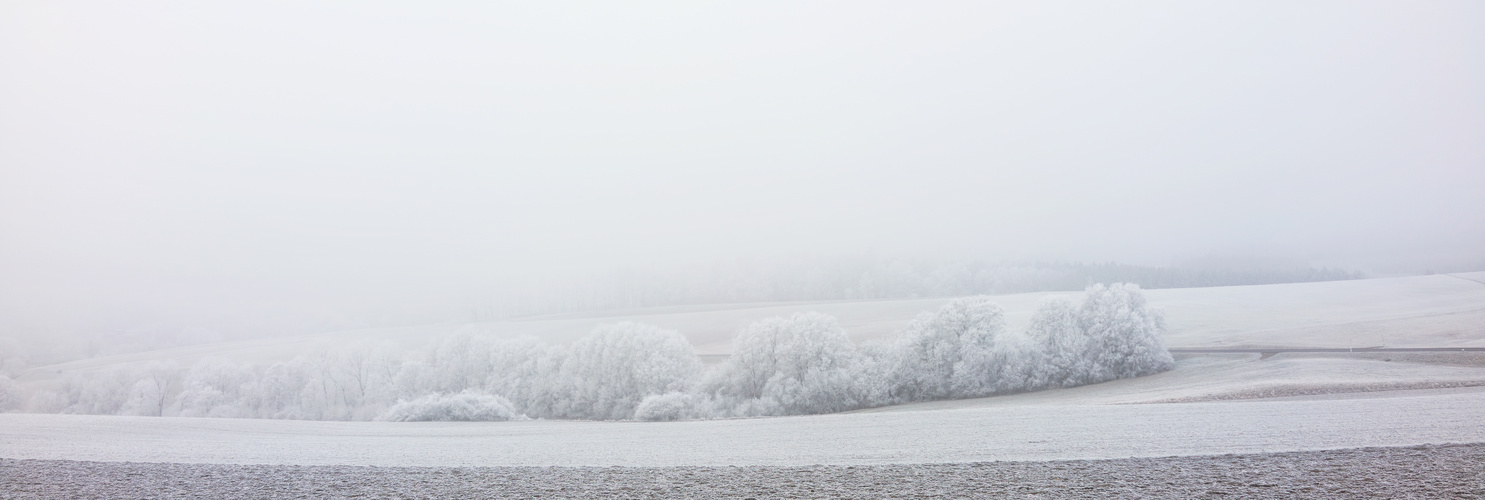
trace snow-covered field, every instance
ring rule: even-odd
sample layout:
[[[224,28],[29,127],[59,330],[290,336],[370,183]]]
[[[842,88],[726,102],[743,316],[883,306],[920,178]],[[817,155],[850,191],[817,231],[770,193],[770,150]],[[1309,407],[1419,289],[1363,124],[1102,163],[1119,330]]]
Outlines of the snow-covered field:
[[[1373,393],[1354,398],[1113,405],[1096,404],[1003,406],[683,422],[616,422],[538,421],[471,423],[310,422],[306,421],[15,414],[0,415],[0,448],[5,458],[149,462],[410,466],[630,466],[876,464],[1115,458],[1248,453],[1441,443],[1485,442],[1485,387],[1408,393]]]
[[[1257,354],[1180,355],[1174,371],[1081,387],[981,399],[921,403],[830,415],[684,422],[615,422],[533,421],[470,423],[331,422],[23,414],[0,414],[0,458],[195,463],[417,466],[537,465],[602,466],[881,464],[1124,458],[1485,442],[1485,362],[1479,354],[1395,354],[1351,355],[1284,354],[1262,358]],[[1262,286],[1148,291],[1151,303],[1166,310],[1172,347],[1258,346],[1262,347],[1485,346],[1485,272],[1457,275]],[[727,353],[727,339],[738,326],[762,317],[811,310],[833,314],[855,339],[886,336],[944,300],[919,300],[680,308],[541,318],[473,326],[499,335],[534,334],[558,342],[584,334],[594,325],[621,319],[647,322],[681,331],[703,352]],[[310,340],[292,339],[200,346],[39,368],[27,375],[32,382],[75,370],[95,370],[113,363],[169,358],[185,364],[208,354],[272,358],[295,354]],[[440,325],[431,327],[335,333],[315,340],[375,337],[417,344],[469,325]],[[1013,328],[1019,328],[1044,293],[996,297],[1006,309]]]

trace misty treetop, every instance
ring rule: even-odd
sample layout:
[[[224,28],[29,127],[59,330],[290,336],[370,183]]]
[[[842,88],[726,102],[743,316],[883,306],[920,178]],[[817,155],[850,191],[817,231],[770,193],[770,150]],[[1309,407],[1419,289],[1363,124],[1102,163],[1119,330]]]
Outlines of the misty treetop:
[[[526,418],[672,420],[827,413],[912,402],[979,397],[1095,383],[1168,371],[1174,364],[1163,340],[1164,321],[1135,285],[1088,286],[1081,302],[1053,296],[1041,303],[1023,332],[1008,329],[1002,308],[983,295],[961,298],[918,316],[897,337],[855,344],[832,316],[813,312],[759,320],[739,330],[729,359],[707,369],[680,333],[638,323],[607,324],[569,345],[548,344],[533,338],[494,338],[459,332],[424,350],[404,354],[386,343],[321,348],[287,362],[256,366],[219,358],[205,359],[186,370],[164,363],[85,376],[76,374],[60,391],[38,391],[26,399],[17,385],[0,377],[0,404],[45,412],[330,420],[508,420]]]

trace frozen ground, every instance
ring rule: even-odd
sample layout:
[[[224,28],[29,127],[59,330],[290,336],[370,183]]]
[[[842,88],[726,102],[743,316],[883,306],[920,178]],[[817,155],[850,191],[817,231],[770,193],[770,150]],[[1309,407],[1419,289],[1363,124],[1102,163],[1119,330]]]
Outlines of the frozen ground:
[[[987,398],[929,402],[860,410],[864,412],[886,412],[960,408],[1041,405],[1092,405],[1211,401],[1265,398],[1306,397],[1390,391],[1418,390],[1485,386],[1485,352],[1451,354],[1281,354],[1264,358],[1257,354],[1211,354],[1178,356],[1175,370],[1149,376],[1119,380],[1093,385]]]
[[[667,423],[547,421],[484,423],[378,423],[0,414],[0,497],[177,496],[268,497],[379,496],[489,496],[860,497],[1036,495],[1102,497],[1448,497],[1485,496],[1481,471],[1485,469],[1485,353],[1219,354],[1180,355],[1171,372],[1089,386],[981,399],[921,403],[832,415]],[[1264,286],[1150,291],[1148,296],[1168,314],[1172,347],[1485,347],[1485,272],[1461,275]],[[473,326],[498,335],[530,333],[559,342],[585,333],[594,324],[629,318],[680,330],[705,352],[727,353],[726,340],[739,325],[761,317],[811,309],[835,314],[857,338],[887,335],[942,300],[917,300],[678,308],[539,318]],[[411,346],[470,325],[436,325],[431,327],[344,332],[320,337],[200,346],[44,367],[29,374],[32,382],[115,363],[170,358],[186,364],[207,354],[257,360],[293,355],[317,341],[368,338],[395,340]],[[1014,325],[1046,294],[999,296]]]
[[[1272,452],[1428,444],[1485,442],[1485,387],[1360,393],[1343,398],[1312,397],[1186,403],[993,405],[793,417],[677,422],[616,422],[538,421],[475,423],[332,422],[22,414],[0,415],[0,457],[29,459],[201,463],[410,466],[525,466],[848,465],[1087,459]]]
[[[193,464],[156,464],[15,460],[0,459],[0,488],[7,498],[535,498],[1096,498],[1485,498],[1485,444],[1436,447],[1377,448],[1265,454],[1074,461],[909,465],[776,467],[493,467],[447,468],[325,466],[260,466]]]

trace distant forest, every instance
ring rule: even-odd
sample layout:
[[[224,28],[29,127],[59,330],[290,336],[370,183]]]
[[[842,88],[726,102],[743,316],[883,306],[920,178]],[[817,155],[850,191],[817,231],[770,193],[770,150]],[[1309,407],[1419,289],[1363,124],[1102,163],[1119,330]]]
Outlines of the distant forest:
[[[1147,289],[1250,285],[1362,279],[1360,272],[1326,268],[1220,267],[1160,267],[1105,263],[1044,263],[1014,264],[971,261],[916,260],[859,258],[855,259],[741,260],[677,270],[628,270],[593,276],[496,298],[489,297],[470,303],[471,320],[483,321],[533,315],[603,310],[724,303],[919,298],[1054,291],[1077,291],[1098,283],[1133,283]]]

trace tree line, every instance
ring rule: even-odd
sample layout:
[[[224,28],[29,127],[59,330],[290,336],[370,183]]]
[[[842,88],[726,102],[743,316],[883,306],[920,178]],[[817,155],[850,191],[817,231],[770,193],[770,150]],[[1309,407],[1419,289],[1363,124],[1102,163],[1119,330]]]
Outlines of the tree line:
[[[895,337],[854,344],[833,316],[813,312],[759,320],[738,331],[728,360],[707,368],[680,333],[636,322],[604,325],[569,345],[550,344],[531,337],[495,338],[462,331],[420,351],[403,352],[386,343],[322,347],[288,361],[258,365],[219,358],[207,358],[186,369],[162,362],[70,377],[59,389],[27,391],[0,376],[0,404],[39,412],[329,420],[504,420],[524,418],[674,420],[828,413],[911,402],[978,397],[1088,384],[1167,371],[1174,364],[1162,337],[1162,313],[1148,305],[1138,285],[1088,286],[1080,301],[1054,296],[1040,304],[1025,330],[1008,329],[1002,308],[985,295],[955,299],[935,311],[923,312]]]

